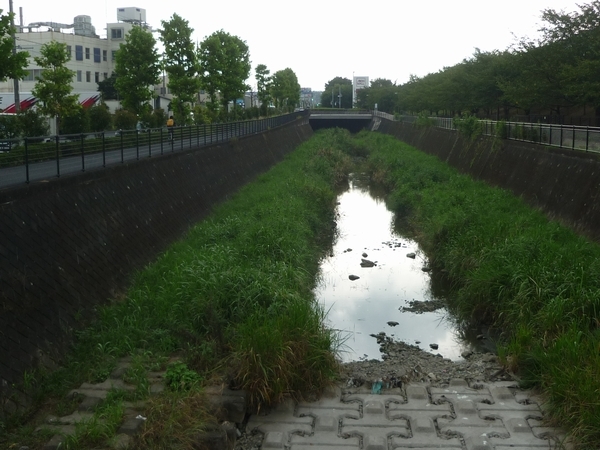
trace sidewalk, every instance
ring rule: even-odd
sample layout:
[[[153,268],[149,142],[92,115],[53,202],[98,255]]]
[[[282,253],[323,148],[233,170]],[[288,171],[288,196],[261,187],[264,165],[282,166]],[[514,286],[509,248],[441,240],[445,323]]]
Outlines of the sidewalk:
[[[556,430],[542,427],[543,414],[538,399],[529,392],[519,389],[515,382],[496,382],[469,386],[465,380],[453,380],[447,388],[429,387],[423,384],[409,384],[401,388],[383,389],[380,394],[372,394],[370,387],[348,389],[334,388],[319,401],[299,404],[288,401],[265,415],[254,415],[248,421],[246,432],[254,430],[264,434],[261,449],[278,449],[301,450],[315,449],[332,450],[453,449],[476,450],[505,450],[562,449],[560,442],[564,437]]]

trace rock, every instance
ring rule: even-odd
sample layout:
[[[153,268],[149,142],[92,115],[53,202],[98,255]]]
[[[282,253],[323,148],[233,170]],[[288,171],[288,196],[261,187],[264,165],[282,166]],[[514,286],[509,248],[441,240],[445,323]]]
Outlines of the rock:
[[[374,267],[376,264],[373,262],[369,260],[362,258],[361,261],[361,267]]]
[[[475,339],[482,340],[486,337],[482,334],[480,334],[475,337],[477,338]]]
[[[432,343],[434,344],[430,344],[429,346],[431,349],[436,350],[439,348],[438,344]]]
[[[414,253],[408,253],[406,256],[409,258],[415,259],[416,258],[416,254]]]
[[[395,321],[388,321],[387,323],[389,326],[394,327],[398,325],[399,325],[399,323]]]
[[[353,250],[351,248],[347,248],[344,252],[350,252]]]
[[[473,355],[473,351],[469,350],[464,350],[466,351],[461,352],[461,357],[465,358],[463,359],[468,359],[469,357]]]
[[[368,257],[368,255],[365,251],[364,253],[363,251],[362,256],[364,258]]]
[[[361,277],[359,277],[355,275],[349,275],[349,279],[352,281],[354,281],[360,278]]]
[[[425,266],[420,269],[424,272],[430,272],[431,270],[431,268],[427,266]]]

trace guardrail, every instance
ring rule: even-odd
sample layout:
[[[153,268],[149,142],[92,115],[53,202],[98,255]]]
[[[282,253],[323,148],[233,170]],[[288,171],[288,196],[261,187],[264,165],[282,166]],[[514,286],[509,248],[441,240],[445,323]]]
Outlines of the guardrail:
[[[480,120],[482,135],[497,136],[501,138],[535,143],[555,147],[587,152],[600,153],[600,128],[594,127],[567,125],[531,123]],[[455,120],[452,118],[430,117],[436,127],[453,130],[458,130]],[[399,120],[390,114],[375,111],[376,116],[392,120],[398,120],[408,123],[416,123],[418,118],[414,116],[402,116]]]
[[[80,171],[84,171],[161,155],[166,153],[187,150],[229,140],[233,138],[260,133],[291,122],[304,112],[290,114],[254,120],[193,126],[173,127],[172,136],[166,128],[109,131],[105,132],[16,139],[0,139],[0,189],[37,180],[46,179]]]

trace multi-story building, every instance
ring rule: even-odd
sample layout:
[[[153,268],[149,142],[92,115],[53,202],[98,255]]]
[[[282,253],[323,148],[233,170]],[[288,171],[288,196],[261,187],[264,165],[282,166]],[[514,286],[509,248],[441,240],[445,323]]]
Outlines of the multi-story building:
[[[65,65],[75,73],[72,83],[74,93],[78,94],[82,104],[89,106],[95,103],[99,98],[98,83],[110,77],[115,67],[115,54],[133,26],[142,26],[148,28],[145,9],[135,7],[117,8],[117,22],[106,24],[107,38],[100,38],[96,33],[90,17],[85,15],[75,16],[72,25],[53,22],[36,22],[25,26],[18,24],[16,36],[18,50],[29,52],[27,76],[17,84],[22,108],[31,107],[36,101],[31,92],[42,70],[35,62],[34,57],[39,56],[42,45],[55,41],[66,44],[71,60]],[[0,83],[0,111],[15,112],[15,88],[13,80]],[[165,82],[161,83],[155,87],[156,100],[153,106],[166,108],[171,98],[167,91]]]

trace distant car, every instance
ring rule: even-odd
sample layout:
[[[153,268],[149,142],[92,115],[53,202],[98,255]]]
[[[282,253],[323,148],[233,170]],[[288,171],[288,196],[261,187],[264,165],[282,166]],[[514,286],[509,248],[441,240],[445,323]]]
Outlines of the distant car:
[[[56,136],[52,136],[44,138],[42,142],[47,143],[55,143],[56,141]],[[71,142],[71,140],[65,137],[60,137],[59,135],[59,142],[64,143]]]
[[[10,141],[1,141],[0,139],[0,153],[7,152],[8,152],[11,150],[12,144]]]

